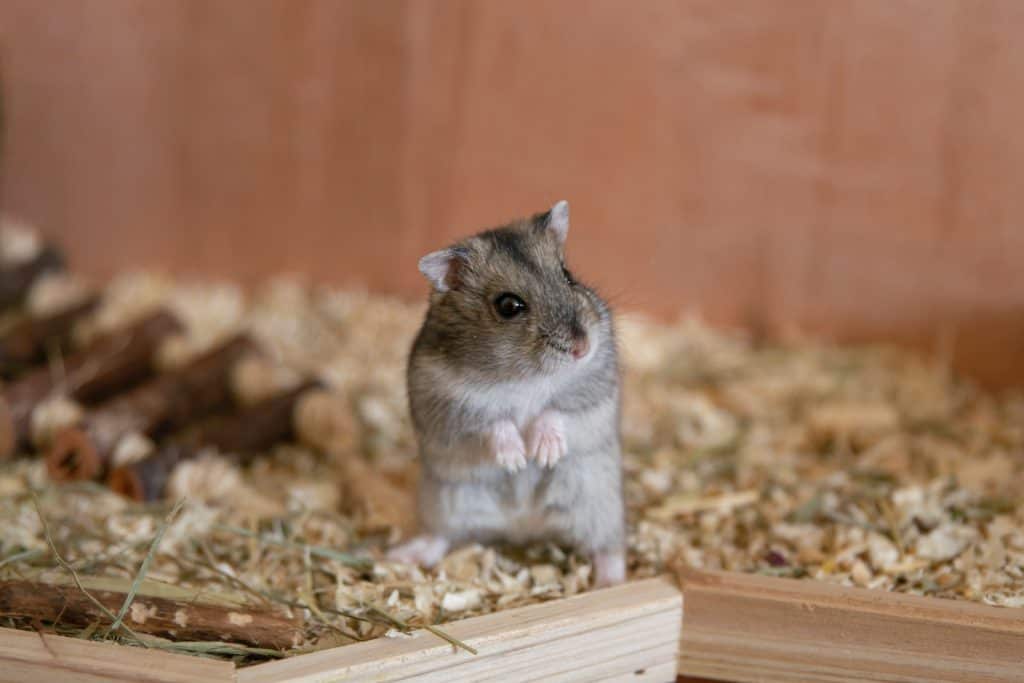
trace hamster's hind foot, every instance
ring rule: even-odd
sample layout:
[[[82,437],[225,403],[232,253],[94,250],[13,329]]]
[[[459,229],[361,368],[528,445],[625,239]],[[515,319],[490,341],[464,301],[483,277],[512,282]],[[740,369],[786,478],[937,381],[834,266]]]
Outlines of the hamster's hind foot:
[[[594,588],[601,588],[619,584],[625,581],[626,575],[625,555],[619,551],[613,552],[599,552],[594,555],[593,562],[595,577]]]
[[[425,534],[416,537],[403,544],[390,549],[387,554],[389,560],[422,566],[429,568],[439,563],[444,557],[449,547],[449,543],[445,538],[438,536]]]

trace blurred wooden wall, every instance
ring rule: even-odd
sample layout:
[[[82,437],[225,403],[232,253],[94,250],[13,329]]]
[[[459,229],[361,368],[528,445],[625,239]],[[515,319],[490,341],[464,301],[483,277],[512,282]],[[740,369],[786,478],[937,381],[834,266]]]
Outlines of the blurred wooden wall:
[[[384,291],[421,296],[415,258],[461,234],[545,207],[563,196],[572,202],[571,256],[579,271],[611,293],[620,306],[667,314],[696,307],[715,321],[748,324],[770,332],[794,326],[847,338],[892,338],[932,350],[939,339],[953,340],[960,365],[996,383],[1024,382],[1024,88],[1024,3],[1019,0],[747,0],[743,1],[477,0],[0,0],[0,36],[9,110],[8,146],[1,187],[6,208],[31,219],[69,248],[79,269],[103,276],[126,266],[161,265],[185,272],[257,279],[278,271],[304,271],[320,281],[363,283]]]

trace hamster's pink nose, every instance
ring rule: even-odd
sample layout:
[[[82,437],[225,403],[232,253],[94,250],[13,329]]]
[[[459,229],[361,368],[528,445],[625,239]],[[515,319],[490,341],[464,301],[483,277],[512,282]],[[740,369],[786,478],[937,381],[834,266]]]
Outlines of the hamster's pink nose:
[[[585,336],[578,337],[573,341],[571,349],[572,354],[577,360],[585,356],[589,350],[589,343],[588,338]]]

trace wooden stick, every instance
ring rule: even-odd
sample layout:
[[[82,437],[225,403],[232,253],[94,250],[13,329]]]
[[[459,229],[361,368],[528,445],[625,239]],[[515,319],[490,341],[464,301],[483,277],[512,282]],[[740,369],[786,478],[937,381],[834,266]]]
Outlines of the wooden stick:
[[[155,453],[136,463],[113,468],[107,478],[107,484],[114,491],[138,501],[152,501],[162,498],[170,474],[180,462],[193,458],[206,449],[214,449],[225,454],[231,454],[243,461],[281,441],[289,440],[294,432],[294,412],[297,405],[308,392],[322,390],[322,383],[310,381],[282,394],[265,399],[230,416],[212,418],[185,431]]]
[[[62,391],[73,399],[88,402],[99,400],[118,390],[142,380],[154,371],[153,361],[158,345],[171,335],[183,330],[183,325],[168,311],[160,311],[125,328],[106,335],[63,359],[61,377],[48,367],[36,368],[6,388],[0,410],[0,449],[0,459],[10,456],[16,448],[25,446],[29,442],[32,410],[54,391]]]
[[[44,362],[49,351],[55,347],[62,349],[67,346],[75,323],[80,319],[95,310],[100,300],[97,295],[91,295],[61,311],[42,317],[24,317],[9,328],[0,337],[0,376],[8,378],[33,366]]]
[[[818,581],[785,579],[737,573],[682,570],[685,622],[681,644],[680,673],[744,683],[863,681],[921,683],[970,681],[974,683],[1017,682],[1024,680],[1024,611],[974,603],[839,586]]]
[[[223,641],[281,650],[298,646],[304,640],[300,620],[263,607],[214,605],[139,595],[134,598],[125,620],[134,631],[181,641]],[[95,604],[74,587],[19,580],[0,581],[0,614],[29,623],[39,622],[84,627],[96,622],[102,623],[108,619]],[[124,604],[126,594],[118,591],[93,591],[91,593],[108,611],[115,612]]]
[[[47,456],[48,473],[55,480],[80,479],[94,479],[106,470],[121,439],[133,433],[149,436],[180,428],[197,418],[226,408],[231,402],[231,374],[234,364],[245,355],[257,351],[254,342],[247,335],[237,335],[179,369],[159,376],[132,390],[109,401],[87,415],[82,425],[66,429],[57,434]]]
[[[23,683],[27,681],[59,681],[63,683],[136,683],[141,680],[151,683],[232,683],[235,679],[235,669],[233,663],[148,649],[123,646],[49,634],[0,628],[0,683]]]
[[[47,273],[63,270],[65,266],[64,258],[57,250],[50,246],[44,246],[34,257],[23,262],[0,268],[0,312],[23,303],[33,283],[41,276]]]
[[[592,681],[596,680],[671,681],[675,679],[682,614],[682,601],[678,589],[666,579],[651,579],[550,602],[477,617],[444,625],[447,632],[479,651],[475,656],[420,630],[410,638],[382,638],[241,669],[238,673],[238,683],[292,683],[322,681],[386,681],[411,680],[476,681]]]

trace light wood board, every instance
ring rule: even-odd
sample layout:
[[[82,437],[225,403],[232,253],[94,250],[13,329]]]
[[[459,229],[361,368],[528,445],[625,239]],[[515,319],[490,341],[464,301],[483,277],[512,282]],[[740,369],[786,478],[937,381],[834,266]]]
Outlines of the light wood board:
[[[108,683],[114,681],[153,683],[229,683],[235,680],[234,664],[226,662],[155,650],[82,640],[68,637],[2,628],[0,632],[0,683],[25,683],[29,681],[51,681],[63,683]]]
[[[0,628],[0,682],[33,680],[190,682],[236,680],[240,683],[359,681],[596,681],[609,680],[672,681],[679,674],[748,683],[866,681],[872,683],[1004,683],[1024,681],[1024,610],[1002,609],[978,604],[745,574],[689,571],[683,575],[683,596],[669,578],[654,579],[447,624],[445,630],[478,650],[477,656],[455,648],[427,632],[342,647],[237,670],[230,663]]]
[[[692,572],[684,575],[685,623],[681,647],[680,673],[746,683],[783,683],[857,681],[904,683],[1018,683],[1024,680],[1024,610],[999,608],[973,603],[845,587],[814,581],[800,581],[726,572]]]
[[[678,589],[667,579],[651,579],[553,602],[487,615],[445,625],[446,631],[478,650],[478,655],[458,650],[429,633],[420,631],[410,638],[384,638],[239,670],[238,683],[325,683],[331,681],[394,681],[398,680],[500,682],[555,680],[562,681],[601,681],[605,680],[674,681],[682,616],[682,601]]]

